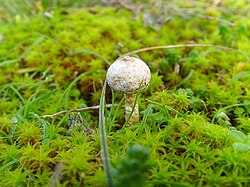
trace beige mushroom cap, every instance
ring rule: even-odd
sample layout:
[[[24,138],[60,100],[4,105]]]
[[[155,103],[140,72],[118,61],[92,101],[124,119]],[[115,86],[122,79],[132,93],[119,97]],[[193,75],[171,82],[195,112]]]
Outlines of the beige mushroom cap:
[[[139,59],[134,57],[124,56],[125,57],[118,58],[108,69],[106,77],[108,85],[117,91],[121,91],[125,93],[132,93],[136,92],[139,88],[142,89],[146,88],[150,81],[151,77],[150,69],[149,68],[146,63]]]

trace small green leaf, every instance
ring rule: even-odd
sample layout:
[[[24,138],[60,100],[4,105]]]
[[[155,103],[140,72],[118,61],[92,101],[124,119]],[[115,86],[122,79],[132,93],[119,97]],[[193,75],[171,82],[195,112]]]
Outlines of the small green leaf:
[[[18,119],[15,117],[11,117],[11,120],[13,124],[17,124],[18,123]]]
[[[221,111],[222,112],[217,113],[216,116],[217,120],[220,119],[222,119],[226,121],[230,121],[230,119],[225,113]]]
[[[243,103],[245,108],[250,115],[250,100],[244,100],[244,102]]]
[[[247,142],[250,146],[250,135],[247,135]]]
[[[246,140],[246,135],[240,131],[236,130],[231,130],[229,133],[229,135],[241,142],[245,142]]]
[[[236,115],[240,115],[244,113],[245,112],[244,108],[238,107],[234,110],[234,112]]]
[[[250,145],[242,143],[243,142],[238,142],[236,143],[235,144],[234,142],[233,147],[236,151],[243,152],[250,150]]]

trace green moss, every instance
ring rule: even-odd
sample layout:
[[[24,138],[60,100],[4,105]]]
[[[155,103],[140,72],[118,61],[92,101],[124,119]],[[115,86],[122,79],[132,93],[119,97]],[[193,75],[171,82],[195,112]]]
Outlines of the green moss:
[[[171,45],[191,43],[199,43],[229,46],[245,52],[249,51],[249,20],[238,15],[239,7],[244,8],[241,2],[236,3],[229,1],[220,5],[221,11],[214,7],[205,10],[205,15],[234,21],[235,26],[216,20],[203,19],[193,16],[174,16],[169,22],[157,24],[157,7],[148,15],[153,22],[147,27],[143,19],[145,8],[141,10],[139,17],[136,21],[133,13],[120,7],[95,7],[79,9],[65,8],[51,11],[51,18],[39,12],[29,19],[6,20],[4,27],[1,21],[0,78],[0,186],[46,186],[52,184],[60,186],[105,186],[105,175],[100,157],[100,140],[98,126],[98,114],[96,110],[82,112],[78,115],[64,114],[51,118],[42,118],[46,114],[52,114],[62,109],[75,109],[83,107],[98,105],[105,78],[105,73],[110,64],[122,54],[142,48],[161,45]],[[232,146],[235,141],[229,134],[230,129],[236,129],[249,134],[249,100],[250,96],[249,85],[249,72],[250,64],[243,55],[236,51],[207,47],[184,48],[151,50],[135,54],[147,62],[152,72],[151,82],[147,89],[140,94],[139,108],[141,109],[140,122],[130,127],[124,127],[124,109],[115,107],[105,109],[108,142],[112,167],[117,168],[115,182],[127,179],[133,158],[126,154],[128,147],[135,144],[143,145],[151,154],[145,165],[135,160],[146,174],[141,181],[146,186],[247,186],[249,176],[249,150],[243,153],[235,151]],[[106,103],[119,103],[122,97],[122,93],[114,93],[108,88],[106,94]],[[181,5],[193,8],[197,7],[188,2]]]

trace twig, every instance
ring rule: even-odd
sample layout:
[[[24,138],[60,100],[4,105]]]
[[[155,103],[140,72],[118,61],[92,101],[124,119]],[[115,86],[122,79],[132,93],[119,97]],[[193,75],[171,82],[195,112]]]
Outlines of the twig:
[[[82,108],[77,109],[67,110],[61,111],[53,114],[47,115],[43,115],[42,118],[52,118],[58,115],[59,115],[72,112],[81,112],[85,111],[96,110],[100,108],[100,106],[98,105],[96,106],[94,106]],[[115,105],[109,104],[106,105],[107,108],[111,108],[113,106],[118,106],[118,104],[113,104]]]
[[[118,0],[118,1],[120,4],[120,5],[129,10],[130,10],[134,11],[134,7],[128,4],[122,0]]]
[[[240,50],[228,47],[215,45],[209,44],[180,44],[178,45],[159,46],[155,46],[144,48],[143,48],[136,50],[132,51],[122,55],[122,56],[126,56],[142,52],[154,50],[159,49],[168,49],[175,48],[192,47],[212,47],[224,50],[229,50],[237,52],[241,54],[246,58],[248,62],[250,62],[250,58],[247,55],[247,54]]]
[[[59,184],[61,176],[62,176],[62,173],[64,169],[64,167],[63,163],[57,163],[55,166],[53,173],[50,179],[49,187],[55,187]]]
[[[123,1],[124,0],[118,0],[118,2],[119,2],[121,6],[128,10],[133,12],[135,16],[136,21],[139,17],[139,14],[141,10],[143,7],[141,4],[138,4],[138,6],[133,6],[129,4],[128,3]]]
[[[235,26],[236,24],[231,22],[227,20],[221,19],[223,18],[218,18],[214,17],[201,14],[197,13],[194,12],[188,9],[176,8],[176,11],[174,12],[178,12],[178,11],[187,13],[189,14],[203,19],[214,20],[216,21],[225,23],[231,26]]]

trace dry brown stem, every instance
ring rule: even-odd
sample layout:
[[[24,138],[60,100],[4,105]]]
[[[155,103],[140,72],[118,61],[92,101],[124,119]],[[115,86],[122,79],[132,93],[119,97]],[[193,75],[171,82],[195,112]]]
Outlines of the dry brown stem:
[[[53,114],[47,115],[43,115],[42,118],[52,118],[59,115],[72,112],[81,112],[85,111],[96,110],[100,108],[100,106],[98,105],[96,106],[94,106],[82,108],[77,109],[67,110],[61,111]],[[111,105],[113,104],[107,104],[106,107],[109,108],[113,106],[117,106],[117,104]]]

